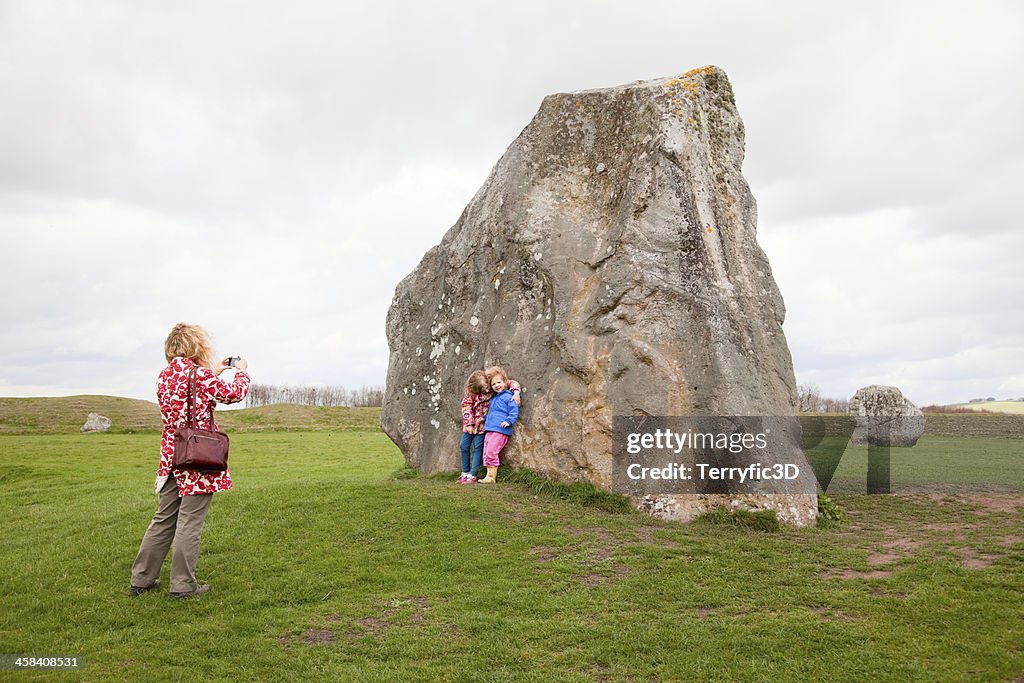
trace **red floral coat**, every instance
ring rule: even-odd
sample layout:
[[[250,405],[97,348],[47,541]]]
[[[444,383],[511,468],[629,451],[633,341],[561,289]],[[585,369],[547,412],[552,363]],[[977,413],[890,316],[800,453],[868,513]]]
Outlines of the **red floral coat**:
[[[159,374],[157,382],[157,396],[163,423],[160,457],[155,486],[158,494],[168,476],[172,474],[171,463],[174,449],[173,438],[175,430],[186,423],[186,404],[189,387],[189,376],[193,368],[197,368],[193,408],[198,428],[218,430],[216,424],[211,424],[211,409],[216,402],[227,404],[239,402],[245,398],[252,380],[247,372],[238,370],[231,382],[225,381],[211,370],[201,366],[186,358],[176,357]],[[210,493],[230,489],[233,485],[228,471],[216,473],[207,473],[185,470],[173,472],[177,484],[179,496]]]

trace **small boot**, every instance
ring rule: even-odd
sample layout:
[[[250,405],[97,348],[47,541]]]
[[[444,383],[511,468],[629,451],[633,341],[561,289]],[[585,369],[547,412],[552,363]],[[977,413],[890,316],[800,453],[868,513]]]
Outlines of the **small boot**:
[[[492,484],[496,482],[496,473],[498,468],[489,466],[485,469],[487,469],[487,474],[484,479],[480,479],[478,483],[485,484]]]

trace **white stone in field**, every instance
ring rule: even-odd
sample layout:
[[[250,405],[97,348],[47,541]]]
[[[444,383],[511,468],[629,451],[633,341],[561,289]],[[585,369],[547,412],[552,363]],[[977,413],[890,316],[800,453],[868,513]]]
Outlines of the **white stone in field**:
[[[80,433],[97,432],[107,431],[112,425],[112,421],[107,417],[99,415],[96,413],[89,413],[85,422],[80,429]]]
[[[859,389],[849,402],[848,412],[854,421],[854,430],[851,436],[851,444],[858,445],[913,447],[925,431],[926,418],[921,410],[894,386],[871,385]]]

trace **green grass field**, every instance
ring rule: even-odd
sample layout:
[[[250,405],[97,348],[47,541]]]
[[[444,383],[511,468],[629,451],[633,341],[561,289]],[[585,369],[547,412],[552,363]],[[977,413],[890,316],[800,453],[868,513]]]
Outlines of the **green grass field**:
[[[363,416],[352,416],[347,431],[240,431],[231,436],[234,491],[216,495],[204,533],[198,574],[214,591],[194,601],[171,601],[159,590],[134,599],[126,596],[130,566],[155,505],[152,483],[157,434],[30,434],[0,437],[0,592],[0,653],[84,654],[87,666],[81,673],[0,672],[0,680],[514,681],[786,680],[1013,680],[1024,673],[1024,496],[1003,494],[887,496],[833,495],[850,519],[844,528],[759,532],[712,523],[671,524],[632,513],[613,513],[536,493],[523,485],[460,487],[445,478],[393,476],[403,463],[396,447]],[[1024,439],[925,438],[921,455],[1007,464],[1019,457]],[[860,476],[858,452],[851,451],[840,461],[837,478]],[[910,478],[928,481],[937,463],[921,462]]]
[[[1000,492],[1024,494],[1024,440],[993,437],[923,436],[914,448],[894,448],[890,450],[889,468],[892,491],[898,493],[954,492],[968,494],[978,492]],[[827,490],[829,494],[844,492],[864,492],[868,468],[868,448],[849,446],[843,437],[827,437],[820,445],[808,451],[808,458],[822,482],[822,473],[835,469]]]

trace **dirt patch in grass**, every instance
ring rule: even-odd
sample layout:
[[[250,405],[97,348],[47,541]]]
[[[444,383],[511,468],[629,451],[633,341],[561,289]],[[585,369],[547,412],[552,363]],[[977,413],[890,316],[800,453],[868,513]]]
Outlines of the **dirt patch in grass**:
[[[644,541],[658,545],[662,545],[653,540],[653,534],[659,528],[655,526],[644,526],[633,538],[625,539],[601,528],[588,528],[566,527],[564,532],[576,538],[589,537],[582,545],[587,546],[596,541],[596,547],[588,547],[579,561],[581,572],[575,576],[577,582],[587,587],[595,587],[612,583],[628,575],[630,568],[623,564],[612,562],[617,550],[639,545]],[[544,562],[548,556],[548,546],[539,546],[531,550],[538,562]],[[559,552],[566,552],[562,548]]]
[[[610,674],[610,666],[605,663],[599,663],[594,664],[591,670],[593,671],[594,680],[602,682],[612,680]]]
[[[835,568],[816,574],[819,578],[827,580],[836,579],[844,580],[863,579],[879,579],[891,577],[892,572],[888,570],[879,570],[861,571],[850,569]]]
[[[297,641],[311,645],[317,645],[332,644],[336,642],[336,635],[334,631],[329,629],[318,629],[308,628],[300,635],[282,635],[276,639],[278,644],[283,647],[289,647],[293,642]]]
[[[566,527],[565,532],[571,536],[578,537],[592,535],[596,537],[602,544],[611,544],[622,545],[622,541],[614,536],[607,530],[600,527],[588,528]]]
[[[389,606],[378,616],[368,616],[355,621],[354,625],[358,630],[349,632],[347,636],[351,638],[367,635],[377,636],[391,628],[402,624],[415,626],[423,623],[428,602],[427,598],[422,596],[415,596],[410,598],[398,598],[390,601]],[[410,607],[412,608],[412,612],[404,622],[398,620],[399,615]]]
[[[892,564],[902,559],[902,555],[892,553],[871,552],[867,558],[867,563],[872,566],[876,566]]]
[[[870,588],[870,594],[875,597],[897,599],[901,600],[908,598],[908,593],[900,591],[894,591],[888,590],[881,586],[875,585]]]
[[[607,553],[610,558],[610,553],[620,549],[647,545],[662,548],[677,549],[683,547],[679,542],[672,540],[661,540],[654,538],[658,531],[665,531],[666,527],[651,525],[636,527],[632,532],[626,531],[621,535],[599,527],[595,528],[564,527],[565,533],[577,539],[585,539],[584,545],[596,545],[600,547],[595,553]]]
[[[579,575],[576,578],[579,583],[587,587],[595,587],[610,584],[626,576],[629,572],[629,568],[621,564],[613,564],[611,567],[611,574],[604,574],[595,572]]]
[[[441,632],[447,637],[452,639],[463,640],[465,639],[465,634],[458,624],[451,622],[444,622],[441,626]]]
[[[930,505],[942,506],[954,504],[958,502],[956,497],[948,493],[927,493],[924,497]]]
[[[308,644],[329,644],[334,643],[336,639],[333,631],[326,629],[308,629],[303,633],[302,640]]]
[[[716,612],[718,608],[710,606],[701,606],[696,609],[696,616],[701,619],[706,618]]]
[[[891,564],[895,563],[909,555],[914,551],[926,545],[925,541],[915,539],[908,537],[902,537],[885,542],[881,544],[881,549],[873,551],[867,556],[867,563],[872,566],[877,566]]]
[[[392,625],[391,622],[375,617],[366,617],[356,621],[354,624],[361,628],[364,633],[372,635],[378,635],[384,632]],[[351,637],[358,634],[350,633]]]
[[[883,548],[896,552],[910,552],[918,549],[926,545],[926,542],[922,540],[916,540],[909,538],[900,538],[882,544]]]
[[[964,532],[977,529],[977,526],[973,524],[959,523],[934,523],[930,524],[926,524],[923,528],[930,531],[947,532]]]
[[[682,544],[674,540],[658,539],[655,537],[658,531],[664,530],[664,527],[654,526],[644,526],[636,529],[635,532],[636,537],[634,543],[628,545],[648,545],[663,548],[678,549],[682,547]]]
[[[627,575],[630,571],[628,567],[620,563],[611,563],[614,556],[613,550],[603,547],[589,549],[580,563],[584,572],[576,576],[576,580],[583,585],[590,587],[602,585],[616,581]]]
[[[541,563],[546,563],[554,560],[558,558],[560,554],[560,549],[552,546],[540,545],[542,546],[535,546],[530,549],[530,552],[536,562]]]
[[[962,548],[959,552],[962,567],[973,569],[983,569],[991,566],[997,556],[978,552],[970,548]]]
[[[614,582],[629,574],[630,569],[625,565],[613,561],[617,550],[638,545],[633,539],[625,540],[604,529],[568,527],[564,531],[571,536],[582,539],[579,544],[566,547],[560,547],[541,545],[530,547],[529,552],[535,562],[542,564],[548,563],[560,558],[573,559],[578,567],[574,577],[577,582],[587,587],[596,587]]]
[[[414,607],[413,613],[407,622],[414,625],[420,625],[425,619],[425,613],[427,605],[427,598],[422,596],[413,597],[411,601]]]
[[[966,501],[976,504],[975,514],[984,516],[995,514],[1015,513],[1019,508],[1024,507],[1024,495],[1016,494],[977,494],[969,497]]]
[[[509,510],[502,514],[502,518],[517,524],[520,524],[527,521],[527,514],[517,505],[513,504]]]
[[[423,623],[428,603],[427,597],[414,596],[410,598],[400,598],[391,600],[388,607],[378,616],[368,616],[354,621],[343,636],[350,640],[368,635],[377,636],[396,626],[409,625],[416,626]],[[311,645],[334,644],[338,639],[338,631],[333,628],[308,628],[300,635],[283,635],[277,638],[277,643],[283,647],[288,647],[296,641]],[[325,616],[324,621],[328,624],[336,624],[346,621],[346,618],[335,614]],[[405,619],[400,621],[399,616],[411,607],[413,612]]]
[[[966,509],[965,514],[989,518],[976,522],[947,522],[926,524],[914,530],[901,529],[898,522],[880,529],[884,540],[876,541],[874,547],[868,546],[867,564],[871,567],[888,567],[910,557],[916,552],[924,548],[951,554],[959,559],[960,566],[971,569],[985,569],[1001,556],[997,553],[987,553],[977,550],[979,544],[995,543],[1007,547],[1024,542],[1024,536],[1012,535],[990,536],[991,522],[1001,516],[1011,516],[1018,512],[1019,496],[1000,495],[981,496],[960,500],[960,504],[977,506],[974,510]],[[833,570],[825,573],[828,578],[847,578],[839,575],[840,570]],[[852,572],[849,578],[862,578],[857,572]],[[869,572],[863,578],[873,578]]]
[[[823,620],[826,621],[853,622],[858,619],[837,609],[823,606],[816,607],[808,607],[807,610],[816,615]]]

